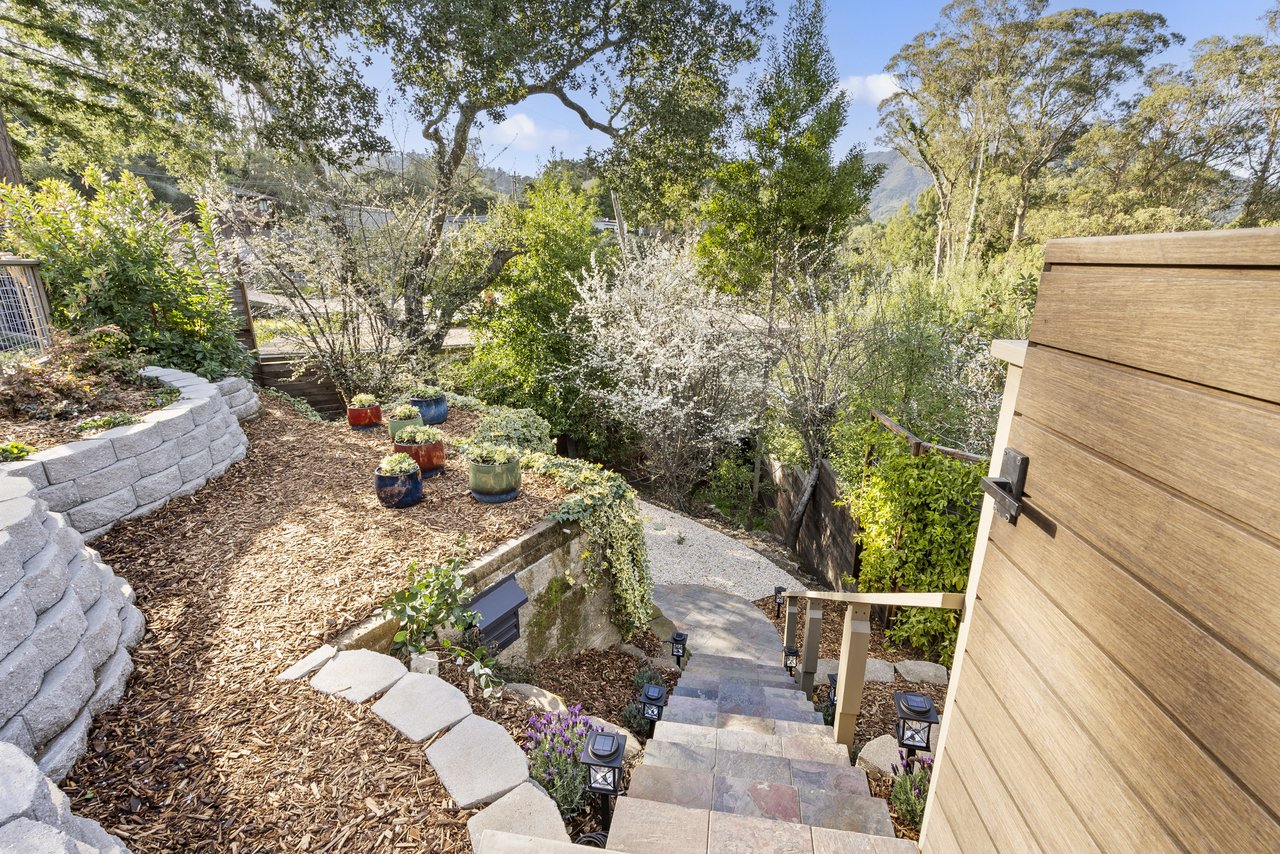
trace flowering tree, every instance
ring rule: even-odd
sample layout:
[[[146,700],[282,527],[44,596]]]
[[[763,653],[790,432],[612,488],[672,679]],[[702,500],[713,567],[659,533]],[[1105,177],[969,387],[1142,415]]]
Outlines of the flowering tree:
[[[580,300],[569,320],[582,359],[574,377],[585,395],[609,417],[637,436],[648,473],[662,498],[685,509],[697,481],[722,449],[750,434],[757,418],[762,353],[744,329],[730,299],[703,287],[691,241],[650,244],[605,267],[594,264],[577,281]]]

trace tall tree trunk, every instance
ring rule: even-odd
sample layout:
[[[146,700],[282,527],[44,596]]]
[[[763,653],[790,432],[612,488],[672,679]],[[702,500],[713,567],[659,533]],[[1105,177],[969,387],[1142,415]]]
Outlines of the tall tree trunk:
[[[761,399],[757,417],[760,422],[755,430],[755,456],[753,466],[753,475],[751,495],[747,515],[747,531],[753,530],[753,511],[758,500],[760,490],[764,452],[763,439],[763,420],[768,407],[768,389],[772,366],[767,364],[763,371],[761,386]],[[777,295],[778,271],[777,248],[775,247],[772,266],[770,299],[767,320],[767,337],[771,342],[773,335]]]
[[[11,135],[10,135],[5,122],[2,110],[0,110],[0,183],[8,182],[16,186],[22,185],[24,181],[20,165]]]
[[[960,259],[962,267],[966,262],[972,238],[972,234],[978,208],[985,162],[985,157],[987,145],[985,141],[980,147],[977,168],[973,183],[973,191],[971,203],[966,223]]]
[[[1015,209],[1015,214],[1010,244],[1010,248],[1017,246],[1021,241],[1027,213],[1027,201],[1028,189],[1025,181],[1020,179],[1018,187],[1018,194]]]
[[[805,481],[799,500],[790,515],[785,540],[787,547],[794,550],[797,545],[806,510],[810,503],[820,474],[822,461],[819,457],[812,467]]]
[[[1280,129],[1274,122],[1268,130],[1267,146],[1263,161],[1252,180],[1250,189],[1237,222],[1241,227],[1256,227],[1262,218],[1262,209],[1277,145],[1277,135]]]

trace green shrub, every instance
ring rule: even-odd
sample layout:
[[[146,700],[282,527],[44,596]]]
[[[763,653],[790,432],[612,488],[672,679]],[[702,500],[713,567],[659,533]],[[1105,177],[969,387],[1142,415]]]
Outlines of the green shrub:
[[[380,474],[388,476],[402,476],[409,475],[419,472],[419,465],[407,453],[394,453],[383,458],[378,468]]]
[[[7,462],[21,461],[27,458],[30,454],[35,452],[36,448],[21,442],[15,441],[11,441],[6,443],[0,444],[0,461]]]
[[[908,764],[904,758],[900,760],[901,772],[896,768],[890,798],[900,821],[916,830],[920,829],[928,794],[931,774],[931,761],[925,758],[917,769],[913,771],[908,770]]]
[[[463,459],[469,462],[484,465],[500,465],[519,460],[521,456],[521,450],[512,446],[492,444],[467,440],[461,444]]]
[[[159,205],[143,180],[127,172],[114,182],[92,168],[82,178],[93,195],[87,198],[63,180],[47,179],[35,188],[0,184],[0,227],[15,252],[40,259],[54,324],[76,332],[110,324],[121,328],[136,351],[147,354],[147,361],[217,379],[230,374],[248,375],[250,357],[236,338],[237,325],[232,312],[230,282],[219,266],[217,229],[207,207],[198,203],[196,222],[184,223]]]
[[[386,414],[389,419],[394,420],[411,420],[419,417],[420,414],[418,409],[412,405],[407,403],[401,403],[392,407]]]
[[[444,434],[439,429],[430,426],[411,424],[400,429],[394,436],[395,441],[402,444],[432,444],[444,440]]]
[[[92,417],[81,420],[75,425],[76,429],[82,432],[97,432],[137,423],[137,417],[127,413],[113,413],[107,415]]]
[[[383,610],[385,617],[398,619],[402,628],[394,635],[394,649],[406,649],[414,653],[422,653],[431,647],[436,638],[436,631],[441,628],[462,631],[478,621],[478,615],[466,606],[474,596],[474,591],[466,585],[460,570],[466,561],[459,557],[452,557],[438,565],[422,567],[415,561],[406,567],[412,581],[410,586],[392,597]]]
[[[353,408],[366,408],[378,405],[378,402],[375,396],[366,393],[362,393],[354,396],[348,405]]]
[[[870,592],[963,592],[966,588],[980,510],[980,479],[986,467],[930,452],[912,457],[905,439],[878,426],[868,425],[864,432],[866,465],[860,482],[848,498],[851,510],[859,520],[862,551],[858,589]],[[909,644],[949,665],[954,653],[959,617],[955,610],[902,608],[886,635],[892,642]]]
[[[658,670],[648,665],[643,665],[637,671],[634,677],[633,682],[638,693],[645,685],[652,684],[665,685],[665,680],[663,674]]]
[[[554,443],[551,438],[549,423],[531,409],[510,409],[503,407],[494,407],[483,415],[473,435],[474,440],[484,443],[514,446],[523,450],[544,453],[554,453]]]
[[[625,706],[621,713],[621,725],[633,733],[642,735],[648,733],[652,723],[644,717],[643,706],[638,702],[632,702]]]
[[[418,385],[409,391],[408,397],[412,399],[426,400],[430,400],[438,398],[444,395],[444,391],[440,387],[432,385]]]
[[[751,499],[753,475],[753,468],[733,453],[717,459],[708,475],[706,485],[697,493],[699,499],[712,505],[739,526],[751,530],[768,527],[776,511],[753,507]],[[762,476],[759,495],[767,501],[776,493],[776,486]]]

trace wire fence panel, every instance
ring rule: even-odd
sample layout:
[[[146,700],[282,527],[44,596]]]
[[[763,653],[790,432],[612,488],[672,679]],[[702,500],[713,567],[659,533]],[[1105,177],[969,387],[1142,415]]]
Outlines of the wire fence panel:
[[[23,352],[44,353],[50,344],[49,309],[47,298],[38,273],[38,262],[9,256],[0,256],[0,350],[9,355],[16,355]]]

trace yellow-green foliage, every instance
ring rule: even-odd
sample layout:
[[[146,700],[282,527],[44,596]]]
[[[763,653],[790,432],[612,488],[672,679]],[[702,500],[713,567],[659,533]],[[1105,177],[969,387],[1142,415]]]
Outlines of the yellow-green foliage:
[[[860,520],[862,553],[858,588],[870,592],[961,592],[965,589],[976,533],[980,504],[980,480],[984,467],[929,452],[913,457],[904,438],[876,426],[867,426],[865,436],[869,462],[864,468],[860,482],[848,498],[851,512]],[[888,637],[897,643],[906,643],[934,655],[947,665],[952,661],[958,625],[958,611],[908,608],[899,610]]]

